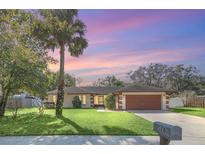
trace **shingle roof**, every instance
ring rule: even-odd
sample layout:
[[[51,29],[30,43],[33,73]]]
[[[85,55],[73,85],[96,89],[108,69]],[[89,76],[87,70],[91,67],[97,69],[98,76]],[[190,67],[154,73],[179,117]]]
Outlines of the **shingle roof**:
[[[118,89],[114,87],[66,87],[64,90],[65,93],[74,94],[104,94],[113,93]],[[47,94],[57,94],[57,90],[55,90],[47,92]]]
[[[119,89],[120,88],[112,87],[82,87],[82,88],[92,92],[96,94],[103,94],[114,93],[115,91]]]
[[[65,93],[73,94],[77,94],[75,93],[80,94],[89,94],[94,92],[90,91],[87,89],[80,87],[66,87],[64,90]]]
[[[119,88],[121,89],[114,87],[66,87],[64,90],[65,93],[70,94],[103,94],[101,95],[106,94],[118,92],[168,92],[170,91],[166,89],[153,87],[141,85],[137,84],[139,85],[134,85],[123,87],[125,88]],[[52,90],[54,91],[50,91],[46,94],[57,94],[57,90]]]
[[[48,91],[47,94],[57,94],[57,90],[51,90],[53,91]]]
[[[154,87],[141,85],[137,84],[139,85],[135,85],[127,86],[116,91],[119,92],[168,92],[169,90],[161,88]]]

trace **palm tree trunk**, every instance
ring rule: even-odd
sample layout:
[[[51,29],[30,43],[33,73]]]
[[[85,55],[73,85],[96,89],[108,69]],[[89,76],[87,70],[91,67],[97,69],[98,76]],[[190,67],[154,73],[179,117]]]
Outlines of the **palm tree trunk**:
[[[62,115],[62,110],[64,99],[64,56],[65,52],[64,54],[65,48],[64,50],[64,45],[61,45],[60,50],[60,72],[59,76],[58,91],[57,96],[56,111],[56,117],[61,117]]]

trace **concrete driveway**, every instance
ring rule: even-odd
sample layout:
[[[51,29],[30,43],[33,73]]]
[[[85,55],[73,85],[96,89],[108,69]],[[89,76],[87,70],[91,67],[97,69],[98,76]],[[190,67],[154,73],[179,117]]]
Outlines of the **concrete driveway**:
[[[144,111],[140,110],[142,111],[131,111],[129,112],[133,112],[137,115],[151,121],[158,121],[170,124],[177,125],[181,127],[182,127],[182,141],[172,141],[171,144],[201,144],[205,145],[205,118],[194,116],[177,113],[175,113],[168,111],[158,111],[148,110]]]

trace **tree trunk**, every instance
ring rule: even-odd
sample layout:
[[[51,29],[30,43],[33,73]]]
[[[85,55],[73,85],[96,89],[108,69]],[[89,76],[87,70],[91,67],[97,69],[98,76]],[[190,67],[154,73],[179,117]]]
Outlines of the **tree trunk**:
[[[62,115],[62,110],[64,98],[64,56],[65,52],[64,54],[65,48],[64,50],[64,45],[61,45],[60,50],[60,72],[59,76],[58,91],[57,96],[56,111],[56,117],[61,117]]]
[[[8,97],[10,91],[9,89],[6,93],[6,95],[4,92],[0,101],[0,117],[3,117],[5,113],[6,101],[7,103]]]
[[[3,95],[0,101],[0,117],[3,117],[5,112],[4,103],[5,105],[4,97]]]

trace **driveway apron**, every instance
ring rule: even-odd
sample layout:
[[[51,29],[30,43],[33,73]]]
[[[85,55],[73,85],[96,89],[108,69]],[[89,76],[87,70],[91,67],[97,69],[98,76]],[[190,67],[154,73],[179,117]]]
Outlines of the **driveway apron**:
[[[182,127],[182,141],[172,141],[171,144],[205,144],[205,118],[194,116],[179,113],[175,113],[168,111],[154,110],[143,110],[145,111],[139,110],[134,110],[136,111],[131,111],[129,112],[134,112],[135,114],[148,120],[153,122],[158,121],[174,125],[178,125],[178,126]]]

